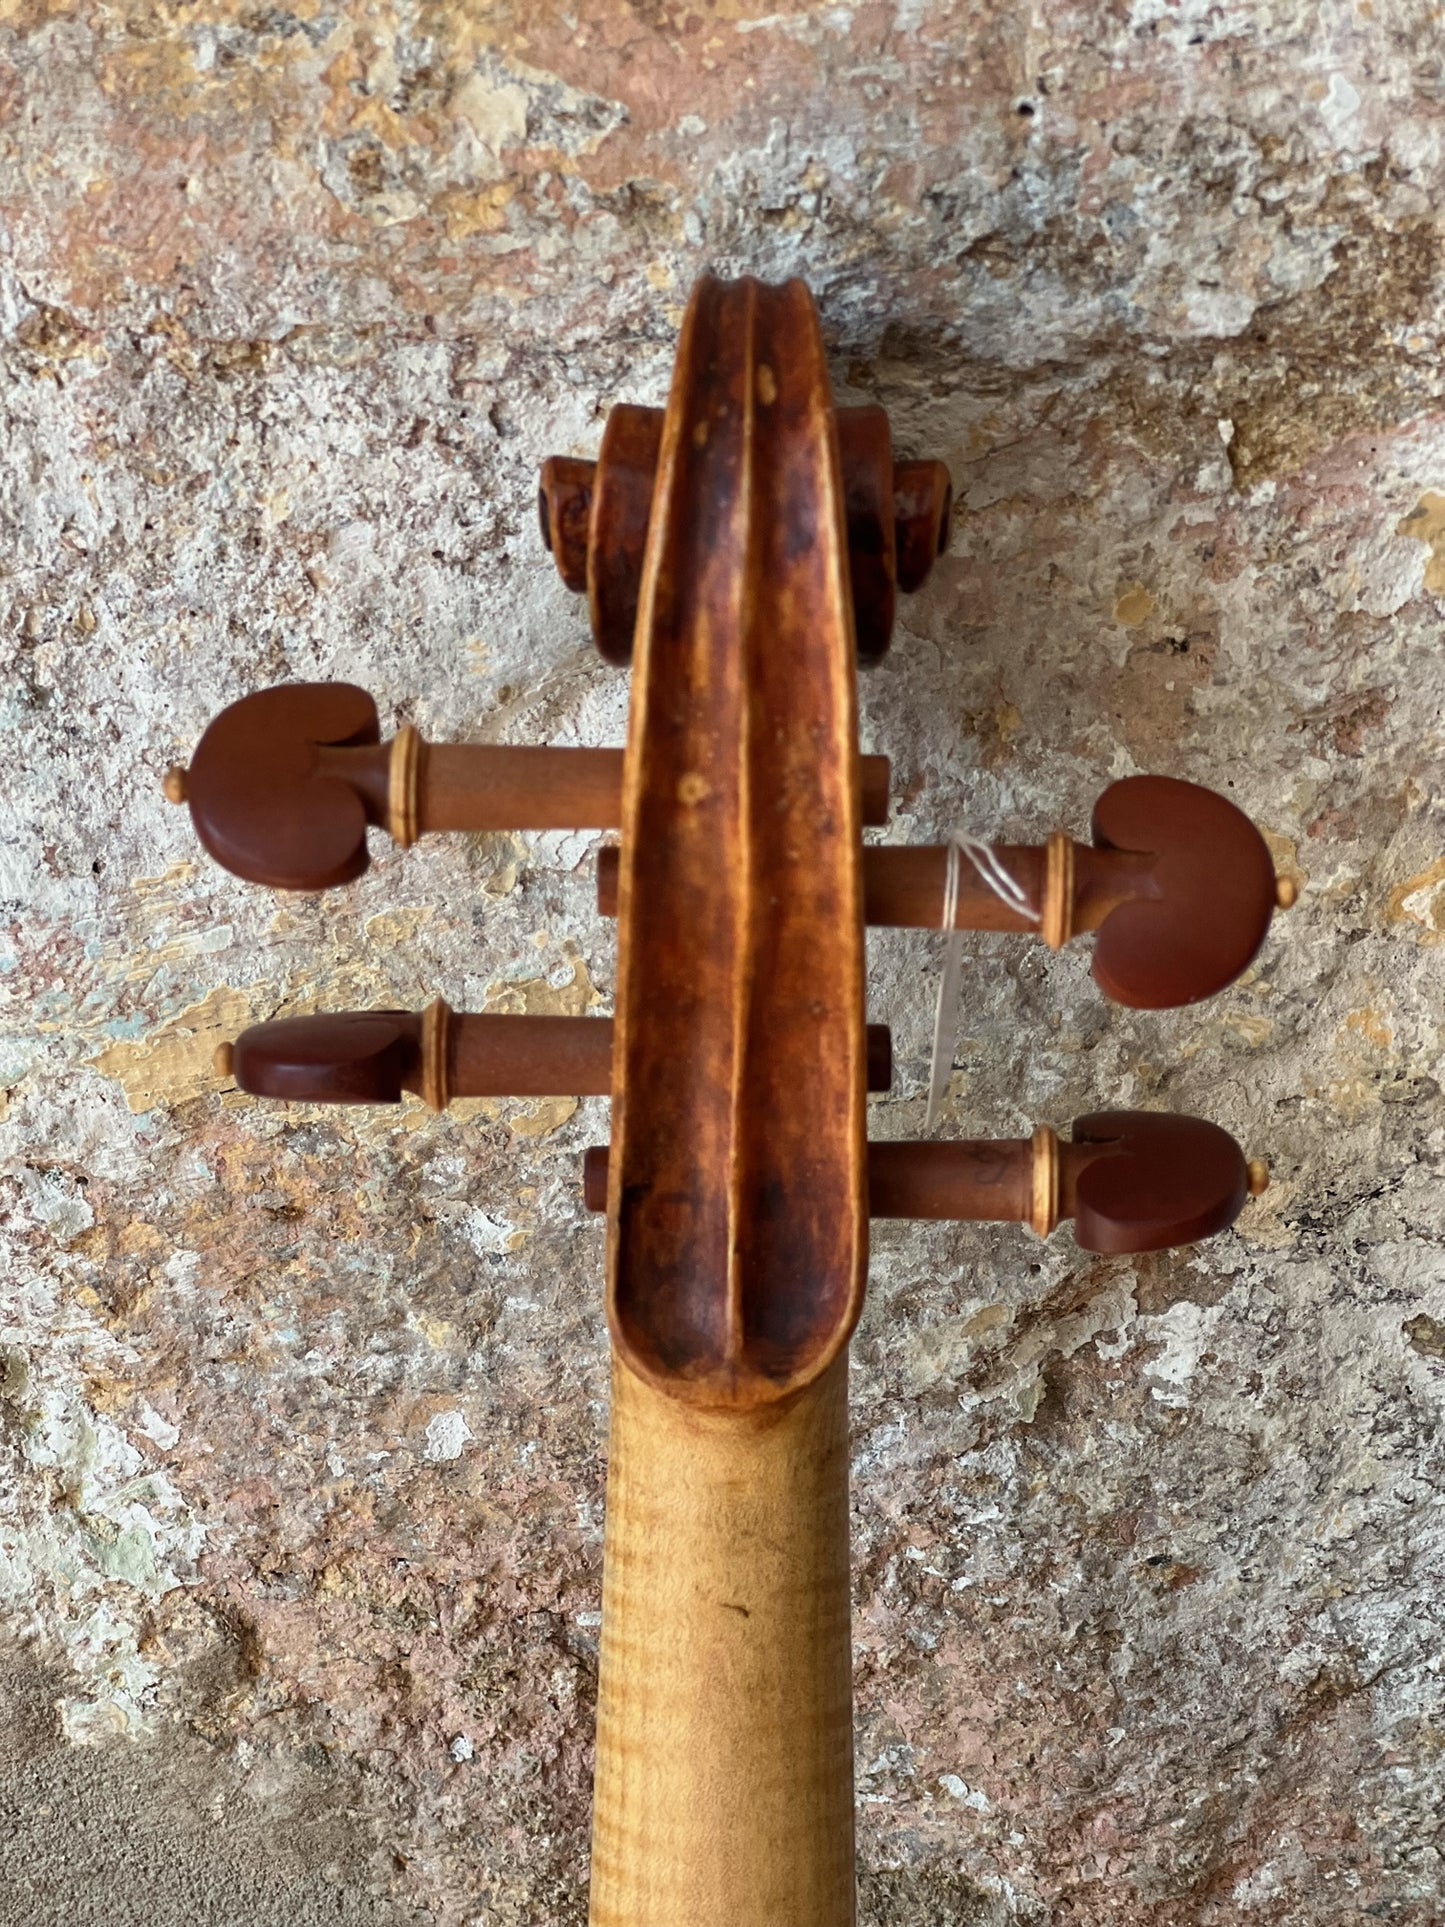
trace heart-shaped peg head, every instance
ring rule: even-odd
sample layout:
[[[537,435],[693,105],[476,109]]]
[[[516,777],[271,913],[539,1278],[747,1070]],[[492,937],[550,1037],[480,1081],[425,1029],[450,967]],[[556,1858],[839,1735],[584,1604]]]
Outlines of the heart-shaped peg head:
[[[1165,776],[1128,777],[1108,787],[1095,806],[1092,828],[1095,848],[1147,855],[1154,860],[1139,876],[1141,893],[1116,907],[1098,928],[1092,974],[1110,999],[1131,1007],[1149,1009],[1181,1007],[1218,993],[1246,970],[1264,940],[1276,902],[1276,877],[1269,849],[1250,819],[1227,799],[1201,786]]]
[[[380,730],[376,706],[366,691],[347,683],[296,683],[260,691],[229,706],[216,717],[199,742],[185,778],[185,794],[201,844],[224,868],[249,881],[283,889],[318,890],[353,880],[367,869],[366,808],[355,784],[323,767],[325,749],[379,744]]]
[[[1097,1113],[1074,1121],[1072,1144],[1061,1147],[1066,1210],[1071,1202],[1076,1241],[1083,1249],[1103,1253],[1139,1253],[1189,1244],[1230,1227],[1249,1195],[1249,1169],[1241,1148],[1227,1132],[1212,1123],[1189,1116],[1133,1111]]]
[[[370,1104],[397,1103],[416,1076],[420,1059],[422,1019],[415,1013],[383,1010],[280,1019],[250,1027],[236,1039],[231,1065],[238,1087],[252,1095],[300,1102]]]

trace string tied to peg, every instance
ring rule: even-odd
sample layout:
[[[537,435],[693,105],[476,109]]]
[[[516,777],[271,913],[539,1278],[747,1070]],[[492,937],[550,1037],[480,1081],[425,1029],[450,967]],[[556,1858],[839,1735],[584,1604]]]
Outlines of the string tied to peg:
[[[1067,938],[1071,921],[1071,901],[1060,906],[1055,900],[1066,890],[1072,896],[1072,842],[1064,835],[1049,839],[1044,908],[1036,907],[1016,877],[1005,866],[992,845],[964,831],[956,831],[948,838],[941,925],[946,934],[944,965],[936,1010],[925,1129],[933,1128],[941,1112],[952,1056],[951,1025],[957,1008],[962,962],[962,933],[956,928],[963,861],[966,857],[987,887],[1011,910],[1038,925],[1050,946],[1058,949]],[[1067,863],[1056,857],[1055,843],[1067,848]]]

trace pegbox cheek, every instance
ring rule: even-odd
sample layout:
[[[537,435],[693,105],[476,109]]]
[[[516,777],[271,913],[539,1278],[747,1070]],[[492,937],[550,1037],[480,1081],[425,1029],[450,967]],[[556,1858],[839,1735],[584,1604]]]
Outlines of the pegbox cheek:
[[[1103,921],[1096,938],[1092,975],[1113,1001],[1137,1008],[1175,1008],[1212,996],[1234,981],[1248,966],[1264,940],[1275,904],[1275,877],[1270,851],[1250,820],[1227,799],[1203,787],[1172,778],[1152,776],[1126,779],[1107,788],[1094,807],[1094,847],[1152,855],[1147,894],[1123,903]]]
[[[860,662],[875,663],[886,653],[894,627],[898,564],[893,496],[894,468],[889,421],[886,411],[877,404],[836,410],[835,416],[843,471],[856,645]]]
[[[370,695],[352,684],[288,684],[254,694],[226,708],[209,727],[197,747],[187,778],[187,797],[198,836],[209,853],[229,871],[247,880],[279,888],[313,890],[351,881],[367,869],[366,812],[360,796],[344,778],[320,773],[317,749],[379,743],[379,717]]]
[[[1082,1165],[1074,1185],[1075,1236],[1081,1248],[1104,1253],[1138,1253],[1191,1243],[1227,1228],[1236,1220],[1248,1194],[1248,1168],[1240,1147],[1228,1133],[1205,1120],[1167,1114],[1123,1111],[1095,1114],[1075,1121],[1072,1148],[1087,1145],[1106,1147]]]

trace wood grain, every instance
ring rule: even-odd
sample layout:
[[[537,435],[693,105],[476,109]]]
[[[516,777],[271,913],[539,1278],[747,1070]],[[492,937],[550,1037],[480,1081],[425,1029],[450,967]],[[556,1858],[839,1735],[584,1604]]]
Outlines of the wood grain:
[[[685,317],[661,445],[638,619],[624,792],[609,1214],[609,1320],[616,1350],[639,1374],[698,1404],[744,1406],[787,1396],[826,1369],[846,1343],[861,1308],[867,1254],[862,921],[855,659],[842,480],[827,369],[815,308],[804,286],[703,280]]]
[[[788,1403],[740,1413],[701,1410],[648,1385],[619,1361],[614,1368],[592,1856],[590,1927],[849,1927],[855,1918],[848,1525],[847,1363],[844,1355]]]

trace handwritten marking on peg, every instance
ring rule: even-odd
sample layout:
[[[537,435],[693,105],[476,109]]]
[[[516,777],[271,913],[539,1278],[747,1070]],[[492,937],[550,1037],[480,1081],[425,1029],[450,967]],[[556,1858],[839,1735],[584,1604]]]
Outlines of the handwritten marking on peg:
[[[1213,1235],[1234,1223],[1248,1195],[1248,1166],[1238,1143],[1220,1127],[1201,1119],[1163,1113],[1120,1111],[1093,1114],[1074,1121],[1072,1142],[1062,1147],[1063,1209],[1074,1217],[1076,1240],[1082,1248],[1101,1253],[1137,1253],[1180,1246]]]

